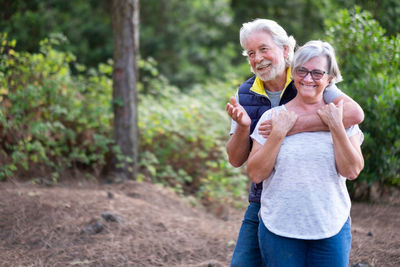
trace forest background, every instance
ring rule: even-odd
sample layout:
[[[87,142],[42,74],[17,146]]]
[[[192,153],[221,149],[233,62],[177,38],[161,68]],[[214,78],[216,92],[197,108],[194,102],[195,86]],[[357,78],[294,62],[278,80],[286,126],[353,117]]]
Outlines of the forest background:
[[[366,118],[360,126],[366,136],[362,148],[365,160],[365,167],[357,181],[347,183],[354,198],[369,199],[377,189],[400,187],[400,2],[396,0],[371,1],[361,0],[338,1],[330,0],[257,1],[219,0],[147,0],[140,3],[140,47],[138,93],[139,131],[140,135],[139,172],[135,180],[147,180],[165,185],[184,195],[192,195],[203,200],[216,200],[239,205],[244,205],[249,182],[244,168],[236,169],[228,163],[225,151],[225,143],[229,137],[230,120],[224,109],[226,103],[242,82],[252,75],[246,58],[241,55],[238,34],[242,23],[258,18],[274,19],[294,36],[300,46],[310,39],[320,39],[330,42],[335,48],[344,80],[337,86],[363,106]],[[131,160],[122,155],[112,136],[113,120],[112,106],[116,100],[112,98],[113,45],[110,1],[102,0],[1,1],[0,27],[0,180],[21,178],[42,184],[53,184],[74,174],[81,179],[107,178],[111,155],[117,155],[121,163]]]

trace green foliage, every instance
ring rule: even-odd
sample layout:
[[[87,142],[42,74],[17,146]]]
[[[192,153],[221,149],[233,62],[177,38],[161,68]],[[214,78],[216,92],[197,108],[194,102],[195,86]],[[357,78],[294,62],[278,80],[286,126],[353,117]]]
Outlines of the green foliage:
[[[76,55],[79,62],[87,66],[96,67],[99,63],[104,62],[111,58],[113,53],[111,19],[110,9],[109,5],[111,1],[99,0],[74,0],[70,1],[58,0],[40,1],[42,0],[31,0],[27,1],[21,0],[0,0],[0,32],[7,32],[11,38],[17,40],[16,51],[38,52],[41,40],[49,38],[51,33],[63,33],[71,42],[63,44],[60,48],[64,51],[68,51]]]
[[[160,64],[159,68],[161,73],[167,77],[170,82],[185,89],[193,84],[205,81],[209,76],[222,77],[231,64],[229,60],[239,54],[241,50],[235,50],[237,44],[226,38],[226,34],[231,22],[231,16],[228,0],[195,0],[191,1],[171,0],[167,1],[149,0],[141,4],[140,52],[143,58],[153,57]]]
[[[294,0],[290,1],[270,0],[250,0],[246,1],[232,0],[199,0],[191,1],[171,0],[167,1],[147,0],[140,3],[140,51],[142,58],[154,58],[159,64],[158,69],[173,84],[178,86],[182,90],[187,90],[193,83],[201,83],[209,77],[223,78],[225,73],[232,72],[243,60],[238,35],[242,23],[258,18],[266,18],[275,20],[285,28],[301,44],[311,39],[320,38],[324,30],[323,19],[328,18],[340,8],[350,8],[357,4],[370,11],[386,30],[389,35],[398,34],[400,27],[400,0],[384,0],[380,1],[364,0]],[[46,1],[34,0],[0,0],[0,32],[7,32],[11,39],[17,40],[16,51],[39,52],[39,41],[55,33],[63,33],[71,42],[63,44],[59,49],[74,53],[78,62],[88,67],[97,67],[99,63],[105,62],[113,56],[113,37],[111,23],[111,1],[101,0],[50,0]]]
[[[301,0],[283,1],[277,0],[273,1],[269,0],[247,0],[249,1],[232,0],[231,3],[232,9],[234,13],[234,21],[235,25],[234,29],[235,37],[239,35],[239,30],[243,23],[250,21],[257,18],[263,18],[277,21],[287,32],[288,34],[293,35],[299,44],[302,44],[317,35],[323,32],[323,19],[331,9],[331,1],[309,0]]]
[[[7,35],[1,35],[0,86],[0,160],[4,163],[0,168],[0,180],[26,171],[35,183],[42,180],[36,178],[47,172],[47,182],[56,182],[59,178],[59,174],[68,169],[81,169],[99,174],[106,165],[109,154],[116,153],[120,163],[132,160],[123,156],[112,140],[112,113],[111,109],[112,83],[111,77],[112,68],[110,64],[102,64],[96,69],[87,70],[81,65],[75,65],[76,69],[86,74],[71,76],[70,65],[75,63],[76,57],[71,53],[60,52],[54,48],[66,41],[63,35],[55,35],[41,42],[40,53],[16,52],[13,48],[16,42],[7,40]],[[194,194],[201,198],[230,200],[244,196],[247,185],[247,178],[239,170],[232,167],[227,163],[224,147],[228,132],[229,120],[224,111],[225,103],[238,85],[238,81],[208,83],[202,86],[198,85],[189,93],[183,93],[171,84],[158,72],[155,60],[140,60],[139,65],[146,77],[145,82],[139,85],[139,128],[141,140],[139,181],[149,177],[155,182],[174,188],[177,192]]]
[[[363,107],[365,114],[365,121],[360,125],[365,134],[365,139],[362,147],[365,160],[365,167],[359,179],[371,182],[377,181],[388,184],[400,185],[400,64],[400,35],[389,37],[385,35],[385,30],[374,20],[369,12],[361,11],[358,7],[351,11],[343,10],[326,22],[327,30],[327,39],[336,49],[339,62],[345,80],[341,87]]]
[[[66,41],[62,35],[56,35],[41,42],[40,53],[16,52],[14,49],[15,41],[9,42],[6,35],[2,35],[0,75],[0,138],[1,142],[0,157],[7,164],[2,164],[0,171],[0,178],[10,177],[17,169],[32,170],[44,165],[44,170],[60,171],[66,168],[75,167],[87,167],[95,171],[105,164],[105,157],[112,142],[110,135],[111,111],[110,113],[111,83],[109,77],[111,73],[111,66],[101,65],[99,70],[91,70],[88,76],[71,76],[69,66],[75,59],[74,54],[56,51],[53,47]]]
[[[223,109],[230,95],[235,92],[237,84],[234,80],[227,82],[212,82],[202,85],[197,85],[190,93],[182,93],[175,87],[169,84],[166,79],[158,76],[148,81],[148,89],[140,91],[139,118],[139,125],[141,140],[140,164],[142,173],[150,178],[155,182],[174,187],[178,192],[196,194],[200,197],[204,197],[216,199],[230,199],[244,196],[248,181],[247,177],[227,163],[225,148],[225,143],[228,137],[229,118]]]
[[[140,160],[141,172],[137,179],[149,177],[156,182],[171,186],[181,193],[193,193],[201,197],[220,198],[243,195],[248,180],[240,171],[227,164],[224,146],[228,136],[229,119],[224,110],[225,103],[250,71],[247,62],[241,55],[238,34],[242,23],[258,17],[276,20],[302,44],[312,38],[321,37],[323,18],[331,18],[326,24],[327,38],[337,49],[345,81],[339,86],[361,104],[366,114],[365,122],[361,126],[365,134],[363,148],[366,164],[359,180],[376,181],[399,185],[399,160],[399,36],[388,37],[399,32],[399,1],[393,0],[376,2],[368,0],[336,1],[297,0],[283,3],[279,1],[242,1],[230,0],[163,1],[149,0],[141,2],[140,49],[143,60],[139,61],[140,75],[139,94]],[[50,179],[57,180],[58,171],[68,168],[83,168],[100,172],[106,164],[109,153],[117,153],[120,162],[132,160],[122,156],[112,140],[111,82],[112,62],[98,64],[112,57],[112,33],[109,1],[58,0],[44,1],[1,1],[0,31],[9,33],[0,37],[0,178],[9,177],[22,170],[50,169]],[[339,7],[352,7],[356,2],[373,13],[340,11],[335,17],[333,13]],[[372,17],[380,21],[383,29]]]
[[[265,18],[277,21],[289,34],[293,35],[299,44],[304,44],[307,40],[319,38],[324,31],[324,26],[323,22],[325,18],[330,18],[337,10],[345,8],[349,9],[357,5],[361,6],[363,10],[367,10],[371,12],[374,18],[379,21],[387,31],[390,36],[400,32],[400,1],[396,0],[384,0],[380,1],[370,0],[296,0],[289,1],[271,0],[249,0],[245,1],[237,0],[231,0],[231,7],[234,15],[232,31],[236,34],[243,23],[258,18]]]
[[[345,8],[349,9],[354,7],[356,5],[360,6],[364,10],[369,11],[373,18],[378,21],[381,26],[385,29],[388,36],[395,35],[400,32],[400,1],[396,0],[385,0],[381,1],[371,0],[340,0],[338,6],[340,8]]]

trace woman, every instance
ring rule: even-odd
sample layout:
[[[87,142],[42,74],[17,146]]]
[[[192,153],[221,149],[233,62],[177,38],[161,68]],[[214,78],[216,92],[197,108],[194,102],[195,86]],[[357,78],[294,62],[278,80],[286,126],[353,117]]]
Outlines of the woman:
[[[260,247],[264,258],[268,259],[267,266],[348,266],[351,243],[350,218],[350,200],[346,187],[346,179],[355,179],[363,168],[364,164],[361,147],[363,136],[357,124],[345,130],[342,121],[343,103],[325,105],[322,95],[324,90],[329,84],[341,81],[341,75],[335,57],[334,50],[328,43],[319,41],[310,41],[296,52],[292,64],[292,76],[298,92],[295,98],[286,104],[272,109],[264,113],[251,136],[254,142],[247,164],[249,175],[254,183],[263,182],[260,213],[259,238]],[[287,136],[288,131],[292,128],[298,116],[316,113],[329,128],[329,132],[308,132]],[[258,134],[259,124],[271,118],[273,127],[270,136],[266,139]]]

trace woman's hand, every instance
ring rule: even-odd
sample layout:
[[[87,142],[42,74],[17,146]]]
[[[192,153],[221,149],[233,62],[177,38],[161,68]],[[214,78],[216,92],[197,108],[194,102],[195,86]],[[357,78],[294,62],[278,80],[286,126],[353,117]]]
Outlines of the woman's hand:
[[[320,117],[323,122],[331,129],[333,127],[344,127],[342,122],[343,116],[343,100],[340,100],[337,107],[335,104],[331,103],[328,104],[319,109],[317,113]]]
[[[275,133],[281,136],[285,137],[290,130],[291,130],[295,123],[298,117],[298,116],[295,112],[291,111],[281,111],[277,116],[274,111],[273,109],[272,111],[271,122],[272,126],[271,133]]]

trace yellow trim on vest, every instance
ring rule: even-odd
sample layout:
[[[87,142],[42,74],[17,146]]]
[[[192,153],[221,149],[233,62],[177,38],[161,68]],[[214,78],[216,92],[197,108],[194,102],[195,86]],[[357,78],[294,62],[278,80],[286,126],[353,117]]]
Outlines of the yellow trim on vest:
[[[251,86],[250,91],[252,91],[258,94],[267,96],[268,97],[265,91],[263,81],[257,76],[254,82],[253,83],[252,88]]]
[[[250,87],[250,91],[252,91],[258,94],[266,96],[268,99],[268,95],[266,93],[264,86],[263,81],[257,76],[251,88]],[[292,80],[291,77],[291,73],[290,66],[287,70],[287,74],[286,81],[285,85],[280,96],[281,98],[286,88]]]

